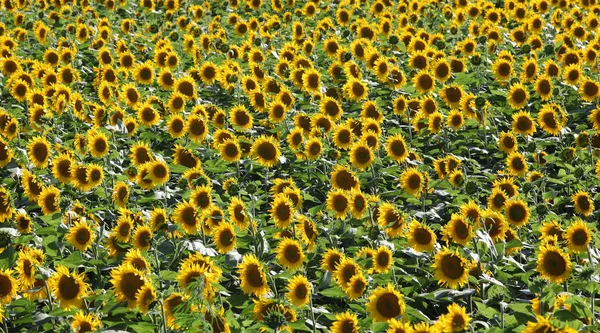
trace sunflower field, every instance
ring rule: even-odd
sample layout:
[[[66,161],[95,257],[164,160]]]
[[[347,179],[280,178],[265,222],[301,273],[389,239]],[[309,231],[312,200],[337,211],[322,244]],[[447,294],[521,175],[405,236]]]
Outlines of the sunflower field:
[[[0,0],[0,332],[29,332],[214,332],[444,333],[449,332],[600,332],[600,233],[600,68],[600,3],[591,0],[37,0]]]

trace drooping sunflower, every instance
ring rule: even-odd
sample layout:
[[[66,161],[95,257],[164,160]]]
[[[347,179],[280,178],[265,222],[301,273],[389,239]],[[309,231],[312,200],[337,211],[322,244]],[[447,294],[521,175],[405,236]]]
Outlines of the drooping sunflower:
[[[279,147],[279,144],[276,139],[270,136],[266,136],[262,135],[256,139],[252,145],[251,151],[254,158],[261,165],[266,168],[270,168],[278,164],[281,154]]]
[[[83,304],[83,297],[87,296],[89,292],[89,286],[85,281],[85,273],[78,274],[75,272],[71,272],[65,267],[61,265],[57,265],[55,268],[56,272],[48,278],[48,285],[50,290],[59,304],[61,308],[67,310],[75,308],[80,308]]]
[[[80,221],[75,221],[75,223],[70,227],[68,232],[65,237],[68,244],[74,247],[78,250],[83,252],[90,248],[96,237],[94,232],[92,228],[87,223]]]
[[[519,228],[523,226],[528,223],[530,215],[529,209],[524,201],[519,199],[514,199],[506,201],[505,206],[505,215],[508,222],[514,227]]]
[[[42,169],[46,168],[50,154],[50,146],[46,138],[47,137],[37,136],[30,141],[27,146],[27,154],[30,162],[34,164],[37,168]]]
[[[288,299],[293,304],[298,307],[301,307],[309,303],[311,295],[311,285],[306,277],[302,275],[296,275],[289,280],[287,287],[288,291],[286,295]]]
[[[296,240],[288,238],[284,238],[279,244],[276,249],[276,257],[278,261],[285,269],[289,269],[293,271],[301,268],[305,257],[301,244]]]
[[[576,253],[586,252],[590,243],[591,243],[592,238],[591,232],[587,225],[581,220],[578,220],[571,224],[564,233],[564,237],[567,241],[567,245],[570,250]]]
[[[589,193],[585,191],[580,190],[571,196],[571,200],[572,200],[575,207],[576,212],[585,216],[589,216],[593,213],[595,208],[592,200]]]
[[[408,226],[407,235],[408,241],[410,245],[414,250],[419,251],[425,251],[432,252],[436,243],[437,238],[435,234],[429,226],[422,224],[414,219]]]
[[[447,248],[444,248],[434,256],[434,262],[432,266],[435,272],[434,275],[440,285],[455,289],[461,287],[467,283],[470,266],[469,262],[458,253],[458,249],[454,252]]]
[[[389,284],[385,287],[379,287],[372,293],[367,304],[367,311],[372,319],[379,322],[386,322],[405,313],[405,304],[403,300],[403,296],[400,292],[396,291],[392,285]]]
[[[79,311],[73,316],[73,320],[71,324],[72,329],[77,333],[92,332],[97,330],[102,327],[101,321],[96,314],[92,313],[85,314],[83,311]]]
[[[253,294],[260,298],[270,290],[267,283],[267,277],[263,270],[260,263],[254,254],[248,254],[244,256],[243,261],[238,268],[238,274],[241,280],[241,285],[242,291],[246,294]]]
[[[367,169],[373,162],[375,158],[375,156],[372,150],[367,143],[362,141],[358,141],[350,147],[350,161],[353,167],[363,170]]]
[[[136,301],[135,305],[142,313],[146,314],[152,306],[156,302],[157,296],[156,292],[151,282],[145,281],[144,285],[138,289],[136,296]],[[166,303],[165,306],[166,308]]]
[[[360,331],[360,327],[357,315],[354,313],[349,312],[340,313],[335,315],[335,320],[330,328],[332,333],[357,333]]]
[[[538,256],[537,265],[537,270],[541,275],[542,277],[551,282],[556,283],[561,283],[569,279],[572,269],[572,264],[568,254],[556,246],[550,245],[541,245]]]
[[[186,305],[187,297],[177,292],[170,295],[164,301],[164,309],[166,317],[166,325],[171,329],[175,329],[180,327],[176,322],[176,313],[182,313],[186,311]]]
[[[58,188],[54,186],[51,186],[44,189],[40,194],[37,201],[38,205],[41,207],[44,214],[47,215],[60,211],[60,205],[59,207],[60,197],[60,192]]]

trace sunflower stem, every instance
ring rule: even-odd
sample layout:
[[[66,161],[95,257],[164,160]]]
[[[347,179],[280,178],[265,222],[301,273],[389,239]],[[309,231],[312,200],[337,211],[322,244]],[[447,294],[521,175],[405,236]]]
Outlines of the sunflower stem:
[[[312,300],[312,296],[309,297],[310,306],[310,310],[312,323],[313,329],[313,333],[316,333],[316,325],[314,312],[314,308]]]
[[[42,274],[43,278],[42,280],[43,280],[49,303],[50,308],[50,312],[52,311],[53,307],[53,301],[47,281],[46,277]],[[8,332],[7,330],[6,332]]]
[[[167,324],[166,314],[164,306],[164,300],[162,300],[160,301],[162,316],[162,324],[165,333],[168,333]]]

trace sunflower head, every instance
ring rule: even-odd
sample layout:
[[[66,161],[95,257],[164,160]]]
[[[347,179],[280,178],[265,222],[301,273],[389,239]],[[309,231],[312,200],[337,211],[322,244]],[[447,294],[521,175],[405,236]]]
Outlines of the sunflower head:
[[[403,295],[394,289],[393,285],[389,284],[385,287],[379,287],[372,293],[367,304],[367,311],[372,319],[379,322],[386,322],[401,315],[405,312],[405,304],[403,300]]]
[[[470,266],[469,262],[459,254],[457,250],[453,252],[447,248],[444,248],[434,256],[434,262],[432,266],[435,272],[434,275],[440,285],[449,287],[455,289],[467,283]]]

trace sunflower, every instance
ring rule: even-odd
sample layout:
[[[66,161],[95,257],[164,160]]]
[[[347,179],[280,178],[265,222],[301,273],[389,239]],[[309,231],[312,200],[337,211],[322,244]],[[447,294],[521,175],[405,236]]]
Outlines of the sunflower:
[[[288,291],[286,295],[289,301],[297,307],[301,307],[309,303],[311,292],[311,285],[305,276],[301,275],[296,275],[289,280],[287,287]]]
[[[360,267],[352,258],[343,257],[336,266],[334,272],[333,270],[333,275],[335,280],[342,289],[348,288],[350,281],[353,276],[357,275],[362,274]]]
[[[368,199],[360,190],[354,189],[350,191],[349,198],[350,211],[353,218],[357,219],[361,219],[367,211],[368,207]]]
[[[253,126],[253,118],[244,105],[237,105],[230,109],[229,113],[229,117],[230,123],[234,126],[242,129],[243,130],[250,130]]]
[[[4,139],[0,138],[0,168],[1,168],[9,164],[14,156],[14,151],[10,148],[8,144]]]
[[[379,322],[386,322],[405,313],[405,304],[403,300],[403,295],[394,289],[393,285],[389,284],[385,287],[379,287],[372,293],[367,304],[367,311],[372,319]]]
[[[576,212],[585,216],[589,216],[593,213],[595,208],[592,200],[589,193],[585,191],[580,190],[571,196],[571,200],[573,201],[575,208]]]
[[[123,85],[121,88],[121,94],[118,96],[123,96],[126,104],[130,107],[133,108],[137,106],[137,105],[140,101],[142,97],[140,93],[137,89],[135,85],[131,83],[130,83]]]
[[[236,247],[236,236],[234,228],[232,224],[227,222],[224,222],[219,224],[213,234],[213,240],[216,245],[219,252],[224,254],[230,251]]]
[[[548,332],[561,332],[570,333],[569,328],[562,330],[560,330],[552,325],[548,318],[544,317],[540,315],[536,315],[536,321],[528,321],[526,327],[521,331],[524,333]]]
[[[243,261],[238,268],[238,274],[241,280],[241,289],[246,294],[253,294],[260,298],[270,290],[267,284],[267,278],[266,273],[264,273],[261,265],[257,258],[254,254],[248,254],[244,256]]]
[[[406,144],[404,136],[401,134],[396,134],[387,138],[386,145],[386,150],[388,157],[397,162],[400,163],[404,162],[408,156],[408,148]]]
[[[511,116],[513,120],[512,125],[513,132],[524,135],[532,135],[536,132],[535,123],[529,113],[530,112],[521,111]]]
[[[307,159],[309,160],[313,160],[318,159],[321,154],[323,150],[323,145],[322,140],[316,137],[312,137],[305,142],[305,154]]]
[[[134,234],[132,238],[133,246],[137,249],[144,251],[146,251],[150,248],[152,239],[152,231],[150,227],[143,225],[137,227]]]
[[[50,146],[46,138],[47,137],[36,136],[28,143],[27,148],[27,155],[29,159],[37,168],[42,169],[46,168],[50,154]]]
[[[130,193],[129,185],[123,181],[118,181],[115,185],[112,192],[112,196],[113,202],[119,207],[125,207],[129,199]]]
[[[360,327],[357,315],[354,313],[349,312],[340,313],[335,315],[335,320],[330,328],[331,333],[359,333]]]
[[[321,85],[321,80],[319,72],[315,69],[311,68],[304,71],[302,76],[303,88],[306,92],[313,94],[320,93]]]
[[[376,219],[378,225],[384,228],[387,235],[391,238],[395,238],[401,234],[404,228],[406,223],[405,219],[403,215],[398,209],[388,202],[386,202],[379,207],[379,215]],[[375,219],[375,215],[373,218]]]
[[[338,265],[342,260],[344,256],[338,249],[330,248],[325,251],[325,252],[322,257],[321,264],[321,268],[328,271],[333,273]]]
[[[110,273],[111,277],[110,281],[113,286],[117,299],[121,302],[127,301],[130,308],[134,307],[136,302],[136,295],[140,289],[144,286],[147,280],[144,275],[144,273],[128,263],[126,263],[112,269]]]
[[[404,322],[404,321],[393,318],[388,321],[389,329],[385,332],[388,333],[406,333],[413,332],[409,322]]]
[[[196,87],[195,86],[195,82],[192,77],[188,76],[184,76],[179,78],[173,83],[174,90],[180,93],[185,96],[189,99],[196,99],[197,95]]]
[[[535,89],[537,93],[540,97],[543,102],[552,98],[553,91],[553,87],[552,83],[551,78],[546,75],[539,75],[535,82]]]
[[[592,79],[586,78],[581,78],[581,84],[579,87],[579,93],[583,100],[587,102],[592,102],[597,99],[600,95],[600,84]]]
[[[179,293],[171,293],[164,301],[164,310],[166,318],[166,322],[167,326],[171,329],[176,329],[180,327],[176,322],[176,313],[181,313],[186,311],[186,306],[187,297]]]
[[[414,250],[419,251],[425,251],[432,252],[436,243],[436,236],[429,226],[424,225],[415,220],[413,220],[408,226],[407,235],[408,241],[410,245]]]
[[[22,172],[21,183],[25,194],[29,200],[34,202],[37,201],[40,195],[45,188],[41,182],[37,178],[37,177],[28,170],[23,168]]]
[[[434,275],[438,282],[442,286],[447,286],[450,288],[455,289],[466,284],[468,280],[470,266],[468,261],[459,254],[457,249],[454,253],[449,248],[444,248],[435,254],[434,258],[434,262],[432,266],[434,270]]]
[[[400,184],[403,189],[408,193],[417,197],[421,197],[420,196],[427,184],[426,185],[427,180],[423,173],[421,173],[417,168],[413,167],[407,169],[401,174],[400,179]]]
[[[510,106],[514,109],[520,109],[526,106],[529,98],[529,93],[525,87],[520,83],[516,83],[511,86],[507,96],[507,100]]]
[[[186,96],[181,93],[177,91],[174,91],[170,96],[168,103],[168,109],[173,113],[181,113],[185,107],[186,105]]]
[[[31,233],[32,231],[33,222],[31,218],[27,213],[19,212],[15,217],[15,221],[17,226],[17,230],[20,234],[24,234]]]
[[[542,245],[541,244],[537,262],[537,271],[547,280],[553,283],[561,283],[569,279],[572,269],[572,264],[568,254],[556,246],[548,245]]]
[[[60,193],[59,189],[54,186],[51,186],[44,189],[40,194],[37,201],[38,205],[42,208],[44,215],[48,215],[60,211],[60,205],[59,207],[60,197]]]
[[[298,241],[288,238],[284,238],[279,244],[275,250],[277,260],[285,269],[289,269],[294,271],[302,267],[305,256],[300,243]]]
[[[442,232],[444,235],[444,240],[453,242],[461,245],[466,246],[474,236],[472,226],[468,222],[465,217],[461,214],[452,214],[450,221],[443,227]]]
[[[295,210],[294,205],[290,198],[282,193],[281,194],[277,194],[271,204],[270,214],[272,219],[274,222],[276,227],[280,229],[285,229],[293,222]]]
[[[334,130],[333,139],[334,144],[338,149],[342,149],[347,150],[352,146],[353,140],[353,133],[350,127],[346,125],[342,124],[336,126]]]
[[[113,230],[114,230],[113,234],[118,241],[124,243],[129,242],[130,236],[133,229],[133,222],[132,218],[126,215],[122,215],[117,218],[116,225]]]
[[[199,70],[201,79],[206,85],[211,85],[219,75],[219,70],[218,66],[208,60],[201,65]]]
[[[198,230],[200,224],[200,220],[197,214],[198,214],[194,205],[189,201],[183,201],[176,206],[173,216],[173,220],[178,224],[189,234],[196,234]]]
[[[566,67],[563,72],[563,79],[569,84],[573,85],[577,85],[582,77],[583,76],[582,72],[581,65],[577,64],[571,64]]]
[[[140,123],[146,126],[150,127],[155,125],[159,123],[161,119],[159,113],[152,107],[150,103],[144,103],[137,107],[137,117]]]
[[[514,151],[507,156],[506,164],[511,175],[520,176],[525,176],[528,170],[528,166],[524,156],[520,152]]]
[[[345,98],[352,101],[357,102],[367,97],[368,93],[368,89],[367,85],[360,80],[355,78],[350,78],[343,86],[342,90],[343,90]]]
[[[102,327],[102,323],[96,314],[92,313],[84,314],[84,312],[80,310],[73,316],[73,320],[71,324],[72,329],[77,333],[92,332],[97,330]]]
[[[590,230],[586,224],[580,220],[576,220],[564,233],[564,237],[567,241],[567,245],[572,252],[579,253],[586,252],[591,241],[592,236]]]
[[[513,74],[513,70],[511,62],[503,58],[499,58],[493,63],[492,67],[492,71],[497,81],[501,82],[505,82],[509,80]]]
[[[190,138],[195,142],[201,143],[206,137],[208,133],[208,126],[205,120],[201,116],[195,115],[190,115],[187,119],[185,128]]]
[[[433,75],[426,70],[422,69],[414,75],[412,81],[415,88],[419,93],[424,94],[432,92],[435,88],[435,79]]]
[[[124,264],[130,264],[135,268],[141,271],[147,271],[151,269],[151,266],[149,262],[139,249],[135,248],[130,248],[127,252],[122,262]]]
[[[538,122],[544,131],[550,134],[555,136],[559,134],[563,127],[566,122],[566,115],[558,105],[554,104],[545,104],[542,108],[538,114]],[[560,113],[562,117],[562,121],[558,117],[556,111]]]
[[[13,276],[14,272],[10,269],[4,269],[0,271],[0,304],[9,304],[14,297],[16,296],[19,286],[17,282]]]
[[[97,158],[101,158],[107,155],[109,151],[109,145],[107,136],[102,132],[96,130],[92,130],[87,132],[87,147],[93,157]]]
[[[95,234],[92,229],[87,223],[79,221],[75,221],[75,223],[70,227],[68,232],[65,237],[68,244],[74,247],[78,250],[83,252],[90,248],[95,239]]]
[[[65,267],[61,265],[57,265],[55,268],[56,272],[48,278],[48,286],[55,298],[60,304],[60,308],[67,310],[75,308],[80,308],[83,304],[83,297],[87,296],[89,292],[89,286],[85,281],[86,277],[84,273],[78,274],[75,272],[71,272]]]
[[[388,247],[384,246],[380,246],[375,252],[372,259],[373,263],[372,272],[379,273],[387,273],[393,265],[393,253]]]
[[[272,167],[279,163],[279,161],[281,154],[279,147],[279,144],[276,139],[270,136],[266,136],[262,135],[257,138],[252,145],[251,151],[254,159],[258,161],[261,166],[268,168]]]
[[[501,209],[505,208],[505,204],[508,199],[507,195],[502,189],[498,188],[493,188],[492,191],[488,197],[488,208],[492,209],[496,211],[503,210]]]
[[[367,143],[362,141],[358,141],[350,147],[350,161],[353,167],[363,170],[367,169],[373,162],[375,158],[375,156],[372,150]]]
[[[523,226],[528,223],[530,215],[529,209],[524,201],[516,199],[506,201],[505,206],[505,215],[508,222],[514,227],[518,228]]]
[[[347,194],[344,190],[340,189],[336,189],[329,191],[327,198],[327,209],[335,212],[335,217],[339,219],[345,219],[346,215],[350,209],[350,200]]]
[[[146,314],[154,303],[156,302],[157,296],[156,291],[150,281],[146,281],[142,287],[138,289],[136,296],[136,301],[135,305],[142,313]]]

